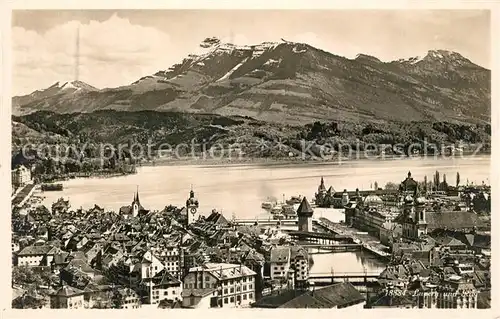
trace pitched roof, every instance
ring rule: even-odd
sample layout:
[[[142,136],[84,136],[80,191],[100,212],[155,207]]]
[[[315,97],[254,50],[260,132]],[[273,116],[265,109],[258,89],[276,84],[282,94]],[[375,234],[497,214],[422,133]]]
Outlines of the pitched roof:
[[[180,281],[174,277],[165,269],[163,269],[163,270],[156,274],[152,279],[155,284],[160,285],[175,285],[180,284]]]
[[[93,273],[94,271],[94,269],[88,264],[83,260],[79,259],[72,259],[65,268],[67,270],[74,268],[81,270],[82,272],[89,273]]]
[[[238,264],[220,263],[207,263],[202,266],[190,268],[189,272],[203,271],[208,272],[219,280],[223,280],[245,276],[252,276],[257,274],[252,270],[246,266]]]
[[[446,212],[426,212],[426,220],[428,229],[457,229],[472,228],[475,226],[479,226],[481,223],[477,215],[471,212],[463,211],[450,211]]]
[[[207,218],[205,221],[211,223],[219,225],[228,225],[228,221],[226,219],[221,213],[217,212],[212,212]]]
[[[57,296],[61,296],[68,297],[80,295],[85,293],[81,290],[70,286],[65,285],[61,287],[52,295]]]
[[[279,306],[278,308],[327,308],[346,307],[346,306],[363,302],[365,299],[353,285],[347,282],[339,283],[329,286],[317,289],[313,291],[308,291],[301,295]]]
[[[311,215],[313,214],[313,210],[306,198],[305,196],[302,201],[297,210],[297,214],[300,215]]]
[[[37,246],[29,246],[24,248],[23,250],[18,253],[18,256],[41,255],[43,255],[51,253],[56,253],[56,249],[52,246],[48,245],[39,245]]]

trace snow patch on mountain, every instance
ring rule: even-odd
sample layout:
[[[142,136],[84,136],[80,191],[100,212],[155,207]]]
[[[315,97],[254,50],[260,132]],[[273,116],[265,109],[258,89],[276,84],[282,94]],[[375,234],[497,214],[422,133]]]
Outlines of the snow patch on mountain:
[[[277,60],[271,59],[270,59],[263,64],[264,65],[275,65],[281,63],[282,59]]]
[[[237,45],[229,43],[218,43],[211,46],[202,48],[195,54],[189,55],[192,60],[191,65],[202,65],[199,63],[205,63],[202,61],[210,59],[213,56],[219,56],[217,55],[227,54],[231,55],[236,51],[252,51],[252,58],[258,57],[265,52],[273,49],[277,47],[280,43],[274,42],[264,42],[257,45]]]
[[[234,67],[228,72],[223,76],[216,81],[217,82],[219,82],[227,79],[232,74],[244,63],[249,59],[247,58],[245,59]]]
[[[305,49],[301,50],[296,47],[293,47],[292,50],[294,53],[304,53],[308,50]]]

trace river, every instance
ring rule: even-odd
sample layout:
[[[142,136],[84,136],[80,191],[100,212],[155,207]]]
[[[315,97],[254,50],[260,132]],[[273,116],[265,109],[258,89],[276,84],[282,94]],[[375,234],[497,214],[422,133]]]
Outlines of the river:
[[[237,218],[267,217],[268,213],[262,212],[261,203],[271,196],[277,199],[294,195],[304,195],[311,200],[323,176],[327,187],[332,186],[336,191],[360,189],[370,189],[370,185],[376,181],[381,188],[388,182],[400,183],[406,177],[409,170],[416,180],[423,180],[425,175],[430,180],[437,169],[442,177],[446,173],[448,183],[454,185],[457,171],[461,172],[461,182],[489,183],[490,171],[490,157],[481,156],[449,159],[424,159],[420,158],[399,160],[371,161],[353,161],[340,164],[274,165],[192,166],[151,166],[139,168],[136,175],[105,178],[76,179],[63,182],[64,192],[46,192],[44,203],[48,207],[61,196],[69,200],[73,208],[89,208],[96,204],[108,210],[118,210],[121,206],[130,204],[138,186],[141,204],[147,209],[160,210],[169,204],[183,206],[192,186],[199,201],[201,214],[208,215],[214,207],[230,219],[233,214]],[[347,272],[380,271],[385,266],[368,253],[348,252],[346,253],[324,254],[313,255],[314,265],[311,270],[312,273]],[[316,209],[315,217],[326,217],[336,222],[344,217],[340,212],[334,213]]]

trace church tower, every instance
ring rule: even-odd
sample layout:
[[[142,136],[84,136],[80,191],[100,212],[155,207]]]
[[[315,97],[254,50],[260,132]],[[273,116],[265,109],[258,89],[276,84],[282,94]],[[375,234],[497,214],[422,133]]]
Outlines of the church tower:
[[[321,206],[323,206],[324,202],[327,192],[326,186],[325,186],[323,177],[321,177],[320,185],[318,186],[318,190],[316,194],[315,195],[315,201],[316,205]]]
[[[193,223],[198,220],[199,216],[198,207],[199,209],[199,203],[195,196],[195,194],[192,188],[191,189],[190,194],[188,199],[186,202],[187,217],[187,221],[188,225]]]
[[[136,195],[135,193],[134,197],[131,207],[132,205],[132,215],[133,217],[137,217],[138,216],[141,205],[140,205],[138,189],[137,187]]]
[[[324,178],[322,177],[321,176],[320,186],[319,184],[318,190],[318,194],[325,194],[327,190],[324,182]]]
[[[302,201],[297,210],[298,220],[298,225],[299,231],[307,232],[311,232],[312,230],[312,222],[313,210],[306,198],[304,197]]]
[[[343,207],[347,205],[348,204],[350,200],[349,195],[346,189],[345,188],[342,194],[342,201],[341,203]]]
[[[414,232],[417,239],[423,235],[427,234],[426,211],[425,212],[426,199],[420,195],[418,187],[415,189],[414,200],[414,205],[415,207],[414,211],[415,215],[414,222],[415,222],[414,227]]]

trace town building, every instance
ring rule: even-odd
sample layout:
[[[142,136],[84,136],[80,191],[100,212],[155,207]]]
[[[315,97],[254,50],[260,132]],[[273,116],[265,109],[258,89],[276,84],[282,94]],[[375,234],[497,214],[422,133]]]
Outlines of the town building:
[[[294,284],[294,288],[299,289],[308,287],[309,283],[309,256],[307,251],[304,247],[300,246],[290,246],[291,253],[290,256],[290,266],[294,271],[294,278],[293,280]]]
[[[172,244],[161,245],[157,247],[151,247],[152,251],[158,258],[162,260],[165,268],[170,274],[176,278],[181,279],[183,275],[184,255],[184,251],[179,244],[171,243]]]
[[[272,280],[286,281],[287,283],[289,276],[291,257],[291,251],[289,247],[278,247],[272,249],[270,255],[269,263],[270,269],[270,276]]]
[[[22,266],[28,266],[32,267],[41,266],[50,266],[53,259],[56,254],[60,252],[60,249],[57,248],[50,245],[34,245],[23,248],[17,255],[17,265]]]
[[[32,182],[31,171],[23,165],[19,165],[16,169],[12,170],[11,175],[11,182],[12,184],[15,188],[22,187]]]
[[[309,272],[309,259],[307,250],[300,246],[279,246],[271,249],[269,262],[270,276],[271,280],[281,283],[280,286],[285,286],[289,288],[293,287],[298,288],[303,288],[308,286]]]
[[[204,307],[208,306],[213,307],[244,307],[255,301],[255,281],[256,273],[244,265],[221,263],[207,263],[202,266],[190,268],[183,281],[183,306],[190,307],[195,307],[202,301]]]
[[[414,180],[410,171],[409,171],[406,179],[401,182],[399,187],[399,191],[401,195],[403,198],[407,195],[413,195],[418,187],[418,182]]]
[[[133,289],[126,287],[121,288],[117,289],[117,294],[120,299],[116,302],[120,304],[119,307],[121,309],[137,309],[141,307],[141,298],[139,294],[135,291]]]
[[[182,282],[173,276],[165,269],[164,269],[151,278],[151,285],[147,286],[151,288],[148,294],[148,299],[146,303],[151,304],[157,304],[164,300],[168,300],[173,301],[182,299]]]
[[[63,285],[57,290],[54,294],[50,295],[50,307],[54,309],[83,309],[85,305],[84,298],[84,291],[71,286]]]

